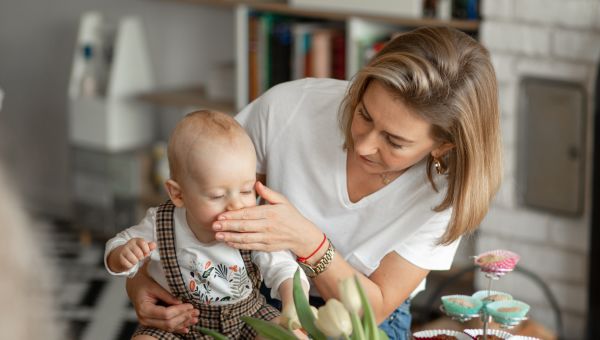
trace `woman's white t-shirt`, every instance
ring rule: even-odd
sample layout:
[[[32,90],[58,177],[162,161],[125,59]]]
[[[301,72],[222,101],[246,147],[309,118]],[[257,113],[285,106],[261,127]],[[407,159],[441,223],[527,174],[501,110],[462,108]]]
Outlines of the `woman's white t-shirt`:
[[[427,178],[424,161],[413,166],[388,185],[354,203],[349,200],[346,182],[346,151],[343,147],[344,140],[338,118],[340,104],[347,90],[348,82],[338,80],[308,78],[278,85],[250,104],[235,117],[246,129],[255,144],[258,160],[256,173],[267,174],[267,186],[281,193],[308,219],[325,232],[342,256],[356,269],[368,276],[377,269],[383,257],[394,251],[416,266],[431,270],[445,270],[450,268],[459,240],[444,246],[436,244],[445,231],[451,216],[451,208],[438,213],[432,210],[444,199],[447,183],[445,176],[433,175],[439,192],[434,191]],[[424,289],[425,279],[412,294]]]

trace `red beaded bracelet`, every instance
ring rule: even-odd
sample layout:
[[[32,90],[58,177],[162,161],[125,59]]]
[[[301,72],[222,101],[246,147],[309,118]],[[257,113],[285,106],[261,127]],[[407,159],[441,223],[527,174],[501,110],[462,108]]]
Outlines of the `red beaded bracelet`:
[[[306,257],[297,257],[296,261],[297,260],[299,262],[305,262],[310,258],[313,256],[321,249],[325,242],[327,238],[325,234],[323,232],[323,239],[319,245],[311,254]]]

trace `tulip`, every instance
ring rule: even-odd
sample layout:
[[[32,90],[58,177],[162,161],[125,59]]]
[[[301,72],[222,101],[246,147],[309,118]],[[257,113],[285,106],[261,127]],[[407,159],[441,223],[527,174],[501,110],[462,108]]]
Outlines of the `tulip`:
[[[348,312],[340,301],[332,298],[327,301],[326,304],[318,309],[318,314],[317,319],[315,322],[316,327],[327,336],[336,338],[342,336],[342,335],[347,336],[352,333],[352,323]]]
[[[341,301],[346,309],[352,314],[353,313],[359,315],[362,305],[360,295],[358,289],[356,280],[352,277],[345,279],[340,282],[340,289]]]
[[[301,328],[301,325],[294,305],[293,304],[289,304],[284,307],[284,308],[281,314],[281,318],[280,325],[287,328],[291,330],[293,330]]]

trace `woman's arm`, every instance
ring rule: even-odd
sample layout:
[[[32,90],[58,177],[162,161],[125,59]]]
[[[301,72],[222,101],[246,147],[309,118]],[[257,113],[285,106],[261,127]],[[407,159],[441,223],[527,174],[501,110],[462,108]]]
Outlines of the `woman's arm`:
[[[338,254],[334,255],[333,261],[325,271],[312,280],[313,284],[324,299],[335,298],[340,299],[339,281],[354,276],[358,276],[374,311],[377,323],[381,323],[399,306],[405,301],[430,271],[416,266],[403,258],[395,252],[391,252],[382,259],[378,268],[368,277],[362,274],[355,269]]]
[[[270,204],[223,213],[213,227],[217,232],[216,237],[234,248],[270,251],[289,249],[297,256],[306,257],[320,244],[323,234],[314,224],[305,218],[280,194],[273,191],[258,182],[255,189],[259,195]],[[338,285],[340,280],[348,277],[359,276],[375,312],[377,321],[383,321],[387,316],[407,299],[410,294],[426,276],[429,271],[413,265],[394,251],[383,258],[377,270],[367,277],[356,270],[340,256],[336,254],[328,269],[312,281],[324,299],[334,297],[339,299]],[[327,249],[326,245],[308,260],[313,264],[321,258]],[[264,176],[257,177],[264,180]]]
[[[127,280],[126,285],[128,295],[134,306],[140,325],[157,328],[170,332],[185,333],[189,332],[188,327],[198,322],[199,311],[195,310],[191,304],[184,304],[178,300],[162,287],[153,280],[147,273],[144,266],[134,277]],[[170,305],[166,307],[161,304]]]

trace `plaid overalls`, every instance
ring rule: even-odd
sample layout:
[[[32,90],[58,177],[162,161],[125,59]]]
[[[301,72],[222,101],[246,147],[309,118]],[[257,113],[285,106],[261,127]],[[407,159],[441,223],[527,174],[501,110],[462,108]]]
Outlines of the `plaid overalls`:
[[[172,294],[186,303],[191,303],[200,313],[198,323],[190,327],[190,332],[186,335],[170,333],[162,330],[141,326],[135,331],[134,336],[143,334],[152,336],[158,339],[214,339],[210,336],[206,336],[196,328],[203,327],[218,331],[231,339],[255,339],[256,331],[239,318],[245,315],[267,320],[271,320],[279,315],[279,311],[266,303],[265,298],[260,293],[261,276],[255,264],[251,262],[251,255],[249,250],[239,250],[254,288],[250,295],[243,300],[232,304],[215,306],[204,304],[190,293],[182,277],[177,259],[174,233],[173,216],[175,207],[170,200],[158,207],[156,219],[157,227],[158,248],[163,269]]]

